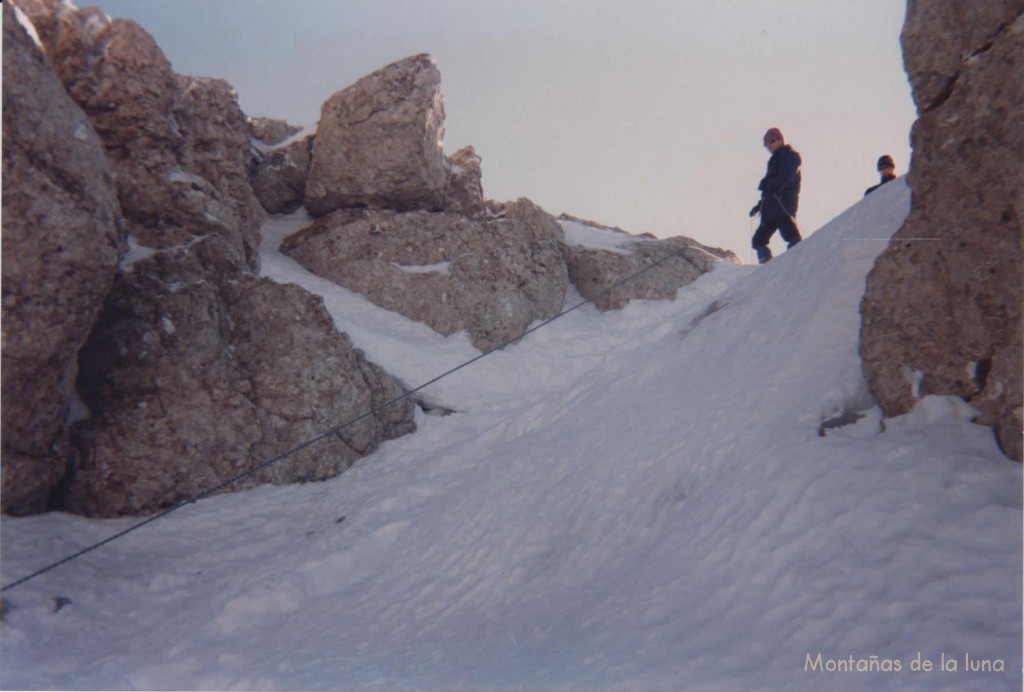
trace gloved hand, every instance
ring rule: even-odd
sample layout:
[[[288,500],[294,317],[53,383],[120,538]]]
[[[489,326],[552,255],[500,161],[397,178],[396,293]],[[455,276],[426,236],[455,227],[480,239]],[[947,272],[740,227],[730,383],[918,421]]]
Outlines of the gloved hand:
[[[760,212],[762,203],[760,201],[750,210],[749,215],[750,217],[754,217]]]

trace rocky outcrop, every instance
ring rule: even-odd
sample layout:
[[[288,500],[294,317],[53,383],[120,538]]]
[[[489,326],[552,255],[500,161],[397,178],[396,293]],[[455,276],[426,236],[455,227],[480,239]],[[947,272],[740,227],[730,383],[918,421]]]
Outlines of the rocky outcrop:
[[[291,213],[304,204],[307,179],[311,164],[315,135],[309,136],[274,147],[260,146],[250,177],[252,188],[262,207],[269,213]],[[459,150],[447,158],[448,182],[440,205],[444,211],[472,216],[487,213],[482,187],[481,159],[470,145]]]
[[[252,188],[262,207],[269,213],[291,213],[302,205],[305,194],[306,181],[311,159],[314,136],[310,135],[286,145],[275,148],[266,149],[261,152],[250,177]]]
[[[573,242],[570,237],[563,245],[563,253],[572,283],[583,297],[593,301],[600,310],[620,309],[632,300],[674,300],[680,287],[692,282],[713,268],[719,261],[738,262],[738,258],[730,251],[705,246],[689,238],[677,237],[661,240],[630,235],[618,229],[612,229],[563,215],[565,221],[622,236],[622,242],[614,249],[596,248]],[[618,285],[624,279],[639,272],[635,279]]]
[[[3,5],[3,74],[2,393],[2,502],[5,512],[21,513],[46,506],[51,488],[63,474],[67,419],[72,415],[77,352],[88,335],[124,247],[122,221],[114,189],[113,173],[101,143],[84,113],[70,98],[47,65],[42,51],[17,20],[9,2]]]
[[[513,202],[495,203],[493,211],[489,210],[494,216],[521,222],[539,229],[545,235],[555,238],[561,242],[566,238],[561,225],[557,219],[527,198],[521,198]]]
[[[376,210],[342,210],[322,218],[308,228],[287,238],[280,249],[311,271],[362,294],[380,306],[425,323],[445,336],[465,328],[477,349],[488,350],[521,335],[534,320],[552,317],[561,309],[568,280],[557,239],[548,226],[511,219],[474,219],[459,214]]]
[[[302,131],[303,128],[289,123],[285,120],[262,117],[250,117],[248,121],[249,131],[252,140],[262,146],[271,147],[282,144],[288,139]]]
[[[482,176],[481,159],[472,146],[468,146],[458,150],[448,158],[449,172],[449,178],[444,205],[445,211],[470,215],[484,213],[486,209],[482,186]]]
[[[907,411],[919,397],[929,394],[952,394],[965,398],[980,412],[978,422],[995,427],[999,443],[1009,456],[1021,460],[1022,402],[1021,246],[1024,211],[1024,67],[1024,2],[987,0],[970,3],[910,2],[902,37],[905,62],[919,116],[912,130],[913,156],[907,180],[913,192],[911,213],[869,275],[863,303],[860,348],[866,379],[887,416]]]
[[[417,55],[386,66],[334,95],[323,104],[305,193],[305,206],[311,214],[319,216],[341,208],[356,207],[385,208],[399,210],[439,210],[443,208],[449,179],[449,167],[442,151],[444,108],[440,87],[440,74],[433,60],[428,55]]]
[[[165,507],[216,486],[404,393],[400,385],[355,350],[346,336],[337,332],[321,300],[292,285],[281,285],[245,272],[244,258],[221,237],[210,236],[185,248],[165,250],[134,264],[119,276],[90,339],[82,350],[79,391],[92,416],[76,426],[77,457],[65,481],[59,507],[91,515],[135,514]],[[315,480],[335,476],[384,440],[412,431],[412,402],[405,400],[334,434],[231,487],[232,491],[261,483]]]
[[[178,125],[187,135],[185,150],[176,157],[177,167],[170,175],[176,190],[186,183],[188,189],[185,195],[192,203],[192,213],[185,221],[193,237],[213,233],[222,236],[243,249],[249,267],[255,268],[259,242],[259,226],[265,216],[249,182],[249,173],[252,157],[246,117],[239,106],[237,96],[232,86],[224,80],[178,76],[181,109],[177,116]],[[200,214],[207,224],[199,223]]]
[[[483,199],[480,158],[470,146],[446,158],[441,150],[444,113],[438,69],[427,55],[410,57],[365,78],[327,101],[318,133],[302,138],[286,122],[246,119],[226,81],[177,75],[151,37],[136,24],[57,0],[16,0],[32,18],[40,48],[15,25],[9,2],[4,5],[4,22],[3,504],[6,512],[23,513],[59,509],[101,516],[154,511],[211,491],[235,490],[263,482],[292,482],[330,477],[387,439],[413,429],[412,406],[401,384],[366,360],[334,326],[321,301],[295,286],[283,286],[256,275],[259,224],[266,210],[287,212],[302,202],[323,218],[286,241],[283,248],[308,268],[447,335],[463,329],[482,351],[518,338],[534,321],[558,314],[569,283],[562,226],[528,199],[502,205]],[[661,297],[656,290],[643,290],[637,297]]]
[[[611,251],[574,243],[555,218],[526,198],[510,203],[487,202],[485,212],[472,217],[463,214],[350,209],[336,211],[286,239],[280,249],[310,271],[369,298],[378,305],[424,323],[445,336],[466,329],[474,346],[485,352],[520,336],[534,320],[547,319],[561,311],[569,281],[601,310],[620,309],[631,300],[675,299],[679,288],[690,283],[721,261],[739,261],[732,252],[702,245],[688,238],[654,239],[594,225],[599,230],[620,235],[622,246]],[[617,286],[623,279],[642,271],[638,278]]]
[[[253,268],[257,263],[258,225],[264,215],[247,182],[250,162],[249,127],[231,87],[221,80],[202,80],[177,75],[151,36],[131,20],[111,19],[95,8],[80,9],[58,0],[18,0],[37,28],[50,62],[70,95],[82,107],[105,146],[118,178],[118,197],[131,235],[143,245],[156,248],[176,246],[203,235],[218,234],[240,247]]]
[[[248,179],[254,152],[251,127],[227,82],[175,75],[150,36],[135,25],[54,0],[17,0],[34,17],[40,48],[16,29],[8,2],[4,7],[4,349],[4,511],[21,514],[52,508],[103,516],[152,511],[214,488],[235,490],[261,482],[292,482],[333,476],[386,439],[412,430],[412,402],[401,400],[350,427],[324,434],[333,427],[403,394],[402,385],[370,363],[334,327],[320,300],[299,289],[255,276],[259,221],[263,216]],[[223,483],[318,436],[318,442],[229,487]]]
[[[331,97],[323,106],[323,116],[317,132],[294,142],[287,139],[300,131],[284,122],[265,119],[249,120],[257,155],[249,181],[264,210],[271,213],[290,213],[304,204],[312,214],[319,215],[341,208],[388,208],[398,210],[439,210],[471,216],[486,213],[482,184],[481,158],[470,145],[445,158],[441,148],[444,118],[439,72],[430,57],[421,54],[388,66]]]

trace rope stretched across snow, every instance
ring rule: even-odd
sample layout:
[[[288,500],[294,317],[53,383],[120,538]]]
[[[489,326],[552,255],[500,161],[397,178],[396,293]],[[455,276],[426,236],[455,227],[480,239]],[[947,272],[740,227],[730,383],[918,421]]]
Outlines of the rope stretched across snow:
[[[5,592],[72,561],[137,530],[187,505],[212,495],[256,473],[322,441],[357,423],[409,398],[429,386],[531,334],[585,305],[593,302],[674,257],[690,262],[681,252],[672,252],[605,288],[590,298],[581,301],[509,340],[458,365],[403,394],[375,407],[308,440],[291,449],[263,462],[204,491],[188,498],[98,542],[80,550],[0,588],[0,592]],[[719,263],[722,259],[695,245],[685,246],[703,252]]]

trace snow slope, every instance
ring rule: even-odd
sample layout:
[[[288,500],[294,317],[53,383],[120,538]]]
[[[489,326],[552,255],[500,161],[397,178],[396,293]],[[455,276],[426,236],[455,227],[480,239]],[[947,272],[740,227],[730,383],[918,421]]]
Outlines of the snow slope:
[[[862,381],[857,353],[858,305],[869,266],[909,210],[909,191],[901,180],[882,188],[764,267],[725,265],[680,291],[676,302],[633,303],[617,313],[582,308],[425,390],[426,396],[460,412],[446,417],[420,415],[418,433],[390,442],[337,479],[303,486],[269,487],[203,500],[4,594],[9,606],[0,631],[0,682],[4,687],[286,689],[352,688],[509,689],[596,688],[719,690],[921,689],[1008,690],[1021,687],[1021,467],[1000,455],[990,430],[970,423],[970,409],[962,401],[934,396],[883,428]],[[302,222],[290,217],[267,225],[264,273],[321,291],[336,322],[373,358],[415,387],[474,354],[463,334],[445,338],[310,276],[275,252],[274,239]],[[4,584],[132,523],[131,519],[98,521],[55,514],[2,521]],[[933,662],[932,671],[911,670],[915,657]],[[72,601],[57,610],[55,596]]]

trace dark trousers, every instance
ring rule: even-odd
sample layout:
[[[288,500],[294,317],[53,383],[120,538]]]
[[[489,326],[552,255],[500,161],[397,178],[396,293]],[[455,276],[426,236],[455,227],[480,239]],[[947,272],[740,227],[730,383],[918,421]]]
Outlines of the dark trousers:
[[[768,247],[771,238],[778,229],[783,239],[787,243],[787,247],[791,247],[802,240],[800,232],[794,220],[789,215],[768,219],[762,219],[752,238],[752,245],[759,258],[771,257],[771,253]]]

